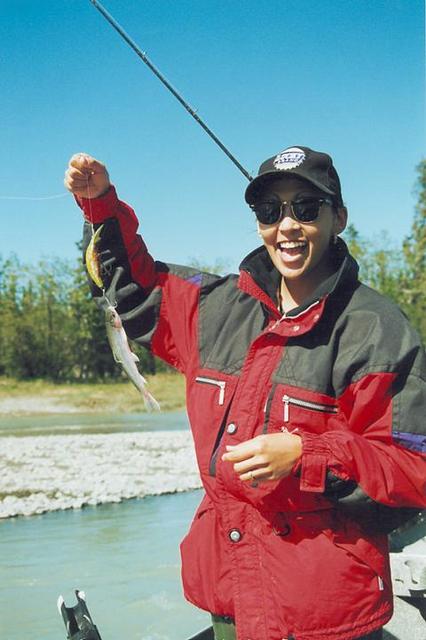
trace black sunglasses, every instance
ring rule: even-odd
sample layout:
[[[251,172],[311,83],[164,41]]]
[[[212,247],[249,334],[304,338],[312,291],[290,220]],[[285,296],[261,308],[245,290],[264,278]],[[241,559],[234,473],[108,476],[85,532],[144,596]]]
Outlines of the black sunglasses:
[[[302,198],[292,201],[282,201],[277,194],[270,194],[267,199],[255,203],[250,206],[260,223],[269,225],[279,223],[284,216],[285,208],[289,207],[292,215],[296,220],[302,223],[309,223],[314,222],[318,218],[321,208],[324,203],[331,205],[335,204],[331,198],[319,198],[315,197],[307,198]]]

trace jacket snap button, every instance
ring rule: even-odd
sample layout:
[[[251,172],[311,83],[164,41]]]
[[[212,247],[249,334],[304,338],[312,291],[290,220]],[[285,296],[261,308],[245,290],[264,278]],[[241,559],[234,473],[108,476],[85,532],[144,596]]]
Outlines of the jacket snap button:
[[[231,530],[230,530],[228,535],[229,535],[230,540],[235,543],[240,541],[242,537],[242,536],[241,532],[237,529],[233,529]]]
[[[300,325],[294,325],[293,327],[293,331],[295,332],[299,331],[300,327]]]
[[[227,433],[231,435],[235,434],[237,432],[238,428],[236,424],[231,422],[231,423],[228,424],[227,429]]]

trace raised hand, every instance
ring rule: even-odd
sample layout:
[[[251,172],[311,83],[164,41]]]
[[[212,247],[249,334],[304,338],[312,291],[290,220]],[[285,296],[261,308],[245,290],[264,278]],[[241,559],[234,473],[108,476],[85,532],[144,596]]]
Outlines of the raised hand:
[[[72,156],[65,174],[64,183],[65,187],[72,193],[77,196],[91,199],[96,198],[107,192],[111,184],[105,165],[86,153],[77,153]]]

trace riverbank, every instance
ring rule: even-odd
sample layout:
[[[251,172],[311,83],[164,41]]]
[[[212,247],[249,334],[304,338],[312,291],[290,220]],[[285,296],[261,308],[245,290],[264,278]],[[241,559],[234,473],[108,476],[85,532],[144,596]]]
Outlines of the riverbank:
[[[164,373],[148,378],[149,389],[160,403],[162,411],[147,414],[141,396],[129,381],[105,384],[65,384],[57,385],[40,380],[22,381],[0,378],[0,467],[2,471],[2,481],[0,489],[0,519],[20,515],[33,515],[46,512],[121,501],[126,499],[184,491],[200,487],[200,483],[192,441],[183,409],[185,396],[184,379],[180,374]]]
[[[78,383],[54,384],[43,380],[25,381],[14,380],[9,378],[0,378],[0,415],[13,415],[81,413],[108,413],[112,414],[129,413],[144,413],[145,409],[143,401],[139,393],[130,382],[126,380],[109,383]],[[177,373],[160,373],[153,376],[146,376],[149,390],[160,403],[162,411],[173,411],[185,408],[185,382],[183,376]]]
[[[2,480],[0,490],[0,519],[20,515],[34,515],[49,511],[80,508],[84,506],[118,502],[131,498],[185,491],[201,487],[190,431],[161,431],[83,435],[55,435],[0,438],[0,467],[2,471]]]

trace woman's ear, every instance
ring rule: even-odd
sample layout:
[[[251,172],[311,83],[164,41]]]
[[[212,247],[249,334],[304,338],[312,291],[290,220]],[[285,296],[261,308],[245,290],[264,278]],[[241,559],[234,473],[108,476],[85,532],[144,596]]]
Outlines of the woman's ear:
[[[337,235],[341,233],[345,230],[347,223],[348,215],[347,208],[344,206],[337,208],[335,217],[334,232]]]

